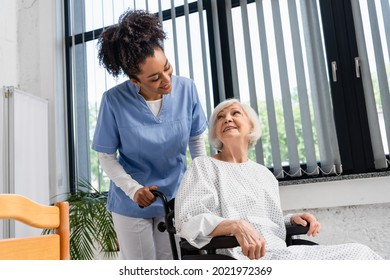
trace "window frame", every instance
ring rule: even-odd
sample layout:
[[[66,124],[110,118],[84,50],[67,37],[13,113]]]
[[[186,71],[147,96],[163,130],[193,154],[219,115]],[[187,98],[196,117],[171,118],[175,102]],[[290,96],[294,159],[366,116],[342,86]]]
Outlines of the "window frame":
[[[376,170],[374,164],[373,151],[370,138],[362,81],[353,77],[352,73],[342,70],[349,67],[350,62],[357,54],[357,47],[350,0],[341,1],[333,0],[319,0],[320,5],[326,52],[327,61],[337,60],[339,63],[340,83],[330,83],[331,95],[334,113],[337,136],[343,168],[343,172],[340,176],[346,175],[381,172],[385,170]],[[70,33],[70,0],[64,0],[65,13],[66,83],[67,122],[68,138],[68,147],[70,190],[75,191],[78,176],[77,172],[78,166],[76,151],[77,142],[74,124],[75,120],[74,95],[74,87],[72,79],[72,73],[71,48],[78,44],[97,39],[102,32],[103,28],[76,34],[73,38]],[[220,27],[219,42],[225,48],[221,48],[225,94],[224,98],[234,98],[232,80],[232,68],[229,57],[229,40],[227,32],[227,13],[225,1],[217,1],[218,13],[218,23]],[[214,104],[218,104],[222,100],[219,91],[221,86],[218,79],[214,33],[213,26],[212,5],[211,0],[203,0],[203,9],[206,13],[208,28],[209,51]],[[280,181],[301,180],[313,178],[305,175],[295,178],[290,176],[279,179]],[[192,1],[189,5],[189,13],[198,12],[198,3]],[[176,18],[184,15],[184,6],[175,7]],[[171,10],[164,10],[162,14],[163,20],[171,19]],[[231,0],[232,9],[241,5],[239,0]],[[284,171],[289,172],[289,166],[283,166]],[[332,77],[330,64],[328,76]],[[256,0],[247,0],[248,5]],[[304,169],[307,165],[303,164],[300,166]],[[389,155],[385,155],[388,161]],[[389,166],[386,170],[390,170]]]
[[[341,160],[343,165],[344,174],[355,174],[371,172],[375,172],[373,152],[369,131],[367,112],[365,104],[364,94],[362,80],[353,75],[350,65],[354,58],[359,56],[358,53],[354,25],[352,15],[352,10],[350,1],[332,1],[320,1],[322,17],[325,18],[330,15],[330,19],[323,23],[328,62],[337,61],[338,77],[338,82],[330,82],[332,100],[334,111],[335,122],[337,135],[340,151]],[[328,66],[329,77],[333,77],[330,62]],[[335,34],[331,30],[339,30]]]

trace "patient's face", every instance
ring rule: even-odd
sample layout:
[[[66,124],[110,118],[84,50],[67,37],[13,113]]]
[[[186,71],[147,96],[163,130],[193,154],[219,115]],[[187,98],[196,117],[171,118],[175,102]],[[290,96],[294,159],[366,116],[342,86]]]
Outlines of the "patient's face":
[[[229,141],[244,141],[244,143],[248,143],[248,136],[252,129],[251,121],[246,114],[239,103],[235,103],[223,109],[217,114],[215,127],[216,131],[216,135],[219,140],[225,145],[229,145]]]

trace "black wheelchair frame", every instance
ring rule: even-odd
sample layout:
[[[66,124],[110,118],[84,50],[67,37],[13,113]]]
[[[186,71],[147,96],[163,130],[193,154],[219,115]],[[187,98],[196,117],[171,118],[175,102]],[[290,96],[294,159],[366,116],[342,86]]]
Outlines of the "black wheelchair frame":
[[[179,255],[175,236],[176,232],[174,224],[174,199],[168,201],[165,195],[161,191],[152,190],[151,192],[157,197],[159,197],[162,201],[165,213],[164,222],[160,222],[157,229],[161,232],[167,231],[169,238],[174,261],[175,260],[213,260],[230,259],[235,260],[231,256],[216,253],[218,249],[225,249],[237,247],[239,244],[234,236],[220,236],[212,238],[210,243],[201,248],[197,248],[189,244],[185,239],[181,238],[179,242],[180,254],[180,258]],[[309,229],[309,225],[305,226],[305,227],[297,225],[288,225],[286,228],[286,242],[287,246],[298,245],[319,245],[316,243],[308,240],[293,238],[295,236],[306,234]]]

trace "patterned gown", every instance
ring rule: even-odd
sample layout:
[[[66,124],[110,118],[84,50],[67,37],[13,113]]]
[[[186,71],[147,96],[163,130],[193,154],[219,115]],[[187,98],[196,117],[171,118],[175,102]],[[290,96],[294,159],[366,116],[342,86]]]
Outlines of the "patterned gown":
[[[265,167],[250,160],[244,163],[229,163],[205,156],[195,158],[184,175],[175,200],[175,225],[179,236],[184,238],[192,245],[199,248],[209,243],[211,239],[209,235],[220,222],[226,219],[243,219],[252,224],[266,240],[266,255],[261,259],[297,259],[301,260],[312,259],[383,259],[365,245],[355,243],[336,245],[321,245],[309,246],[303,245],[287,247],[285,241],[286,234],[285,225],[289,224],[291,215],[283,216],[280,202],[278,182],[272,173]],[[248,259],[241,253],[241,247],[220,251],[237,259]]]

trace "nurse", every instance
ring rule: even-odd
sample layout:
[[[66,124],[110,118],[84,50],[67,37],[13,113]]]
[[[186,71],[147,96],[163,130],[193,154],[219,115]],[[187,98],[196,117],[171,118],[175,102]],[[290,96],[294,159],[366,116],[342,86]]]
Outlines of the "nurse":
[[[157,228],[158,223],[163,220],[164,212],[160,200],[156,200],[150,190],[161,190],[169,199],[174,198],[186,167],[185,163],[187,145],[193,158],[206,154],[203,133],[207,127],[207,120],[201,106],[195,84],[190,79],[173,75],[173,69],[164,52],[162,44],[166,36],[161,24],[156,16],[141,10],[129,10],[119,17],[119,23],[103,32],[98,42],[99,51],[98,56],[100,62],[110,74],[116,77],[122,74],[128,76],[128,80],[106,91],[103,95],[92,146],[98,152],[101,166],[111,181],[108,196],[108,210],[112,212],[115,230],[117,234],[122,259],[172,259],[168,234],[159,232]]]

